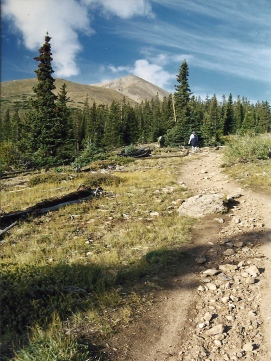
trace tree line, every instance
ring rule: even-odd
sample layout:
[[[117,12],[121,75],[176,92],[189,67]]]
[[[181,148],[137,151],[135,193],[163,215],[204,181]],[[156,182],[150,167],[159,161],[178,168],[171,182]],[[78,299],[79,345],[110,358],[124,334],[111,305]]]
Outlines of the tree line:
[[[73,109],[69,107],[69,102],[67,86],[64,82],[57,96],[52,92],[55,88],[53,75],[51,46],[50,42],[51,38],[46,33],[44,45],[39,50],[39,56],[33,58],[39,63],[36,72],[38,83],[33,89],[36,97],[29,99],[30,110],[20,117],[18,108],[11,116],[8,109],[0,120],[0,146],[2,162],[9,165],[27,160],[37,165],[47,165],[64,162],[71,162],[83,151],[85,146],[91,142],[97,148],[111,149],[133,144],[155,142],[160,135],[164,135],[168,146],[183,146],[187,145],[190,133],[196,131],[203,146],[214,146],[222,143],[225,136],[233,134],[243,134],[248,132],[259,133],[271,132],[271,107],[267,100],[253,104],[245,98],[238,97],[234,102],[231,94],[219,101],[215,95],[203,99],[194,96],[189,87],[189,70],[187,62],[183,60],[176,78],[175,92],[161,99],[157,95],[154,99],[145,101],[135,106],[130,105],[125,96],[121,103],[114,101],[109,105],[89,104],[88,98],[85,99],[83,109]]]

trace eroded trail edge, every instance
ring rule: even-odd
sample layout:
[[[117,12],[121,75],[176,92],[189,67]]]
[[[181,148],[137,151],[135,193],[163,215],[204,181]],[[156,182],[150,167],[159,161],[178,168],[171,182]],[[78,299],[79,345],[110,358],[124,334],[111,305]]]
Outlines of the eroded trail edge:
[[[221,151],[203,152],[190,156],[180,170],[180,182],[196,195],[223,194],[232,201],[230,211],[226,214],[204,216],[200,217],[193,231],[191,244],[185,249],[182,263],[176,273],[176,277],[171,278],[164,289],[159,292],[155,302],[144,316],[114,337],[110,343],[108,353],[110,360],[144,361],[179,360],[185,361],[214,360],[246,360],[269,361],[271,357],[271,311],[270,307],[271,291],[270,285],[271,267],[271,200],[270,196],[255,192],[234,182],[225,175],[221,167]]]

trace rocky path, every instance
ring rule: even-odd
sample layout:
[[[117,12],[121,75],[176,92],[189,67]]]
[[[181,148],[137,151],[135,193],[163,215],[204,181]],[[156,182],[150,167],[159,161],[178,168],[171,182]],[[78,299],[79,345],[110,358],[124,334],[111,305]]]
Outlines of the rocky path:
[[[270,305],[271,295],[270,281],[271,271],[271,197],[251,191],[248,187],[242,187],[231,180],[224,174],[221,167],[221,151],[212,151],[191,155],[180,171],[180,182],[194,193],[202,198],[206,195],[222,194],[230,200],[231,209],[227,214],[213,215],[201,215],[199,206],[197,209],[199,220],[193,232],[192,244],[187,247],[185,261],[179,274],[168,282],[167,288],[163,290],[157,298],[156,303],[142,319],[131,326],[112,340],[111,360],[143,361],[182,360],[196,361],[243,360],[271,361],[271,309]]]
[[[270,306],[271,294],[270,284],[271,240],[271,198],[254,192],[245,187],[241,187],[220,171],[221,157],[220,151],[198,155],[187,164],[182,173],[181,179],[196,194],[224,193],[228,197],[232,198],[232,207],[227,217],[220,217],[214,220],[225,223],[216,237],[208,241],[211,247],[201,256],[206,257],[207,262],[203,264],[202,271],[198,274],[201,284],[198,288],[197,316],[193,321],[193,325],[188,332],[187,343],[182,347],[180,360],[259,360],[266,361],[271,360],[271,310]],[[197,236],[201,237],[201,232],[197,229]]]

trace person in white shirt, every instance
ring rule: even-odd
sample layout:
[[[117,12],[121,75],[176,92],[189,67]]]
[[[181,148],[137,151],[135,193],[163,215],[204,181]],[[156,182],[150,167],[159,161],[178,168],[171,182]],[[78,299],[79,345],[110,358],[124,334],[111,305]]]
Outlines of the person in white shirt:
[[[190,136],[188,143],[189,144],[191,144],[192,148],[192,153],[193,153],[198,150],[198,137],[195,131],[194,130]]]

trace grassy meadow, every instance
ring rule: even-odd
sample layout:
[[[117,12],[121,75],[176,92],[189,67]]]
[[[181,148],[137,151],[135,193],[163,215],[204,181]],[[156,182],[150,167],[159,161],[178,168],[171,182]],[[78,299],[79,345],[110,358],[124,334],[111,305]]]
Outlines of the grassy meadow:
[[[3,236],[1,243],[1,304],[3,305],[1,321],[3,359],[26,360],[90,360],[93,353],[98,354],[94,346],[97,342],[142,313],[152,298],[153,291],[160,288],[159,284],[164,275],[174,271],[181,258],[179,250],[190,238],[190,230],[194,222],[192,219],[179,217],[176,211],[178,207],[189,194],[178,182],[178,175],[184,158],[168,158],[136,160],[128,164],[119,166],[108,174],[96,172],[74,174],[68,169],[47,172],[30,176],[21,176],[14,180],[2,180],[1,210],[5,212],[22,210],[44,199],[60,196],[75,191],[81,183],[95,188],[98,184],[104,188],[104,195],[79,204],[74,204],[39,217],[22,221]]]
[[[11,230],[3,235],[0,242],[1,270],[0,297],[1,309],[1,360],[25,361],[32,360],[51,360],[72,361],[103,360],[103,354],[99,347],[105,339],[120,327],[124,327],[132,320],[142,315],[152,302],[155,292],[161,290],[163,279],[176,273],[176,269],[183,266],[182,247],[189,242],[194,219],[178,216],[177,208],[191,194],[178,181],[181,168],[188,157],[161,158],[135,160],[121,164],[109,172],[102,170],[103,161],[87,173],[75,173],[69,168],[57,169],[30,175],[21,175],[13,179],[2,179],[1,184],[1,211],[6,213],[27,208],[45,199],[61,196],[74,191],[82,184],[95,188],[100,185],[104,191],[102,196],[77,204],[70,205],[38,217],[21,221]],[[271,168],[268,150],[271,146],[271,135],[260,137],[236,137],[228,139],[224,152],[223,171],[242,183],[269,193],[271,189]],[[154,154],[163,154],[164,150],[156,148]],[[171,153],[175,150],[165,149]]]

